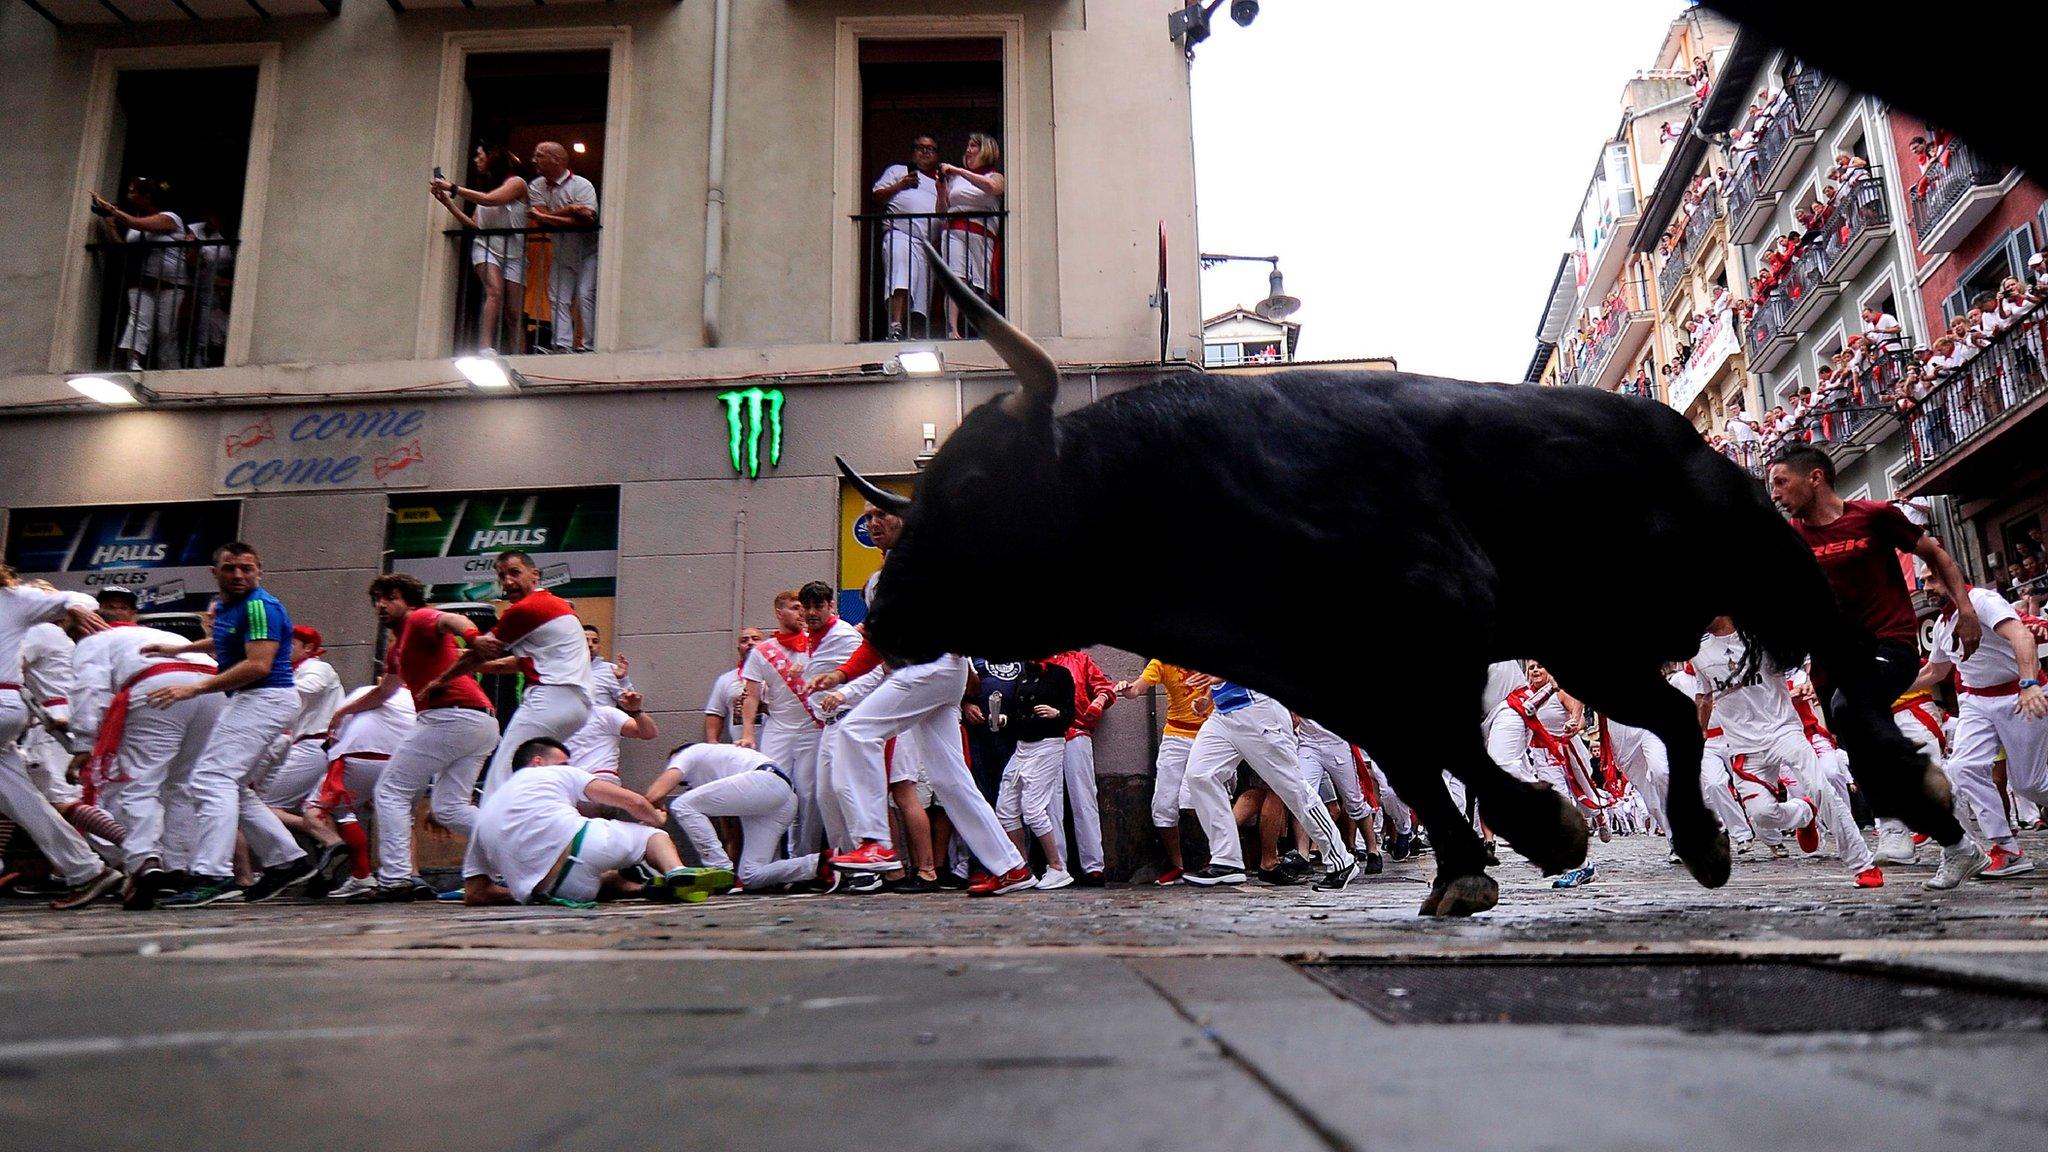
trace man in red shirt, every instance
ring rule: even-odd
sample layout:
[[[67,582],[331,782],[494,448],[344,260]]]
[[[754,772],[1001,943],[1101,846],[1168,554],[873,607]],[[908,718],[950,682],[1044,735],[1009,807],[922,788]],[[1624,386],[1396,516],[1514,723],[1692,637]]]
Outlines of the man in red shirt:
[[[1848,616],[1875,638],[1880,675],[1878,687],[1891,700],[1906,692],[1919,671],[1918,622],[1896,552],[1921,558],[1949,588],[1970,586],[1942,545],[1888,502],[1842,499],[1834,489],[1834,463],[1823,450],[1801,445],[1778,454],[1769,471],[1770,495],[1814,553]],[[1958,623],[1957,641],[1964,655],[1974,650],[1982,636],[1977,621],[1966,616],[1967,624]]]
[[[412,692],[419,722],[388,763],[372,795],[378,845],[377,888],[351,898],[358,902],[411,901],[417,890],[411,881],[413,810],[418,797],[432,784],[431,811],[436,822],[467,837],[473,834],[476,811],[471,799],[480,771],[498,741],[498,730],[489,701],[473,678],[466,676],[435,683],[463,654],[455,638],[475,632],[474,625],[462,616],[425,607],[425,589],[419,580],[409,575],[389,573],[370,582],[369,595],[380,622],[390,633],[382,675],[376,688],[336,711],[330,732],[349,714],[377,708],[402,689]]]
[[[1104,858],[1092,736],[1102,714],[1116,700],[1115,684],[1086,652],[1076,650],[1057,654],[1046,662],[1064,667],[1071,675],[1075,686],[1075,719],[1066,736],[1064,767],[1064,791],[1071,808],[1076,849],[1069,859],[1075,864],[1074,877],[1083,885],[1100,886],[1103,882]]]

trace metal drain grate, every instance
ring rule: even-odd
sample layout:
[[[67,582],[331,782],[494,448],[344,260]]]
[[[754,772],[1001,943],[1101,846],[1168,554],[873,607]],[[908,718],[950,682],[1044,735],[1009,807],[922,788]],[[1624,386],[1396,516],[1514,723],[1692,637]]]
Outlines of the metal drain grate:
[[[1391,1024],[1500,1024],[1670,1027],[1703,1032],[1787,1033],[1907,1030],[1964,1031],[2043,1028],[2048,1022],[2048,997],[1959,985],[1797,960],[1765,962],[1705,960],[1541,962],[1461,958],[1456,961],[1310,964],[1304,970],[1334,992]]]

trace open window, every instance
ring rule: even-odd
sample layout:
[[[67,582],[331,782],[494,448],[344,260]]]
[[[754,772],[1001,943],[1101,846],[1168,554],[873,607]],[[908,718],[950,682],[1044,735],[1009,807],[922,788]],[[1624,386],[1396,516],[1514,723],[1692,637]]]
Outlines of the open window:
[[[861,39],[858,46],[859,120],[854,226],[858,233],[859,289],[857,340],[968,338],[976,334],[952,310],[928,272],[917,240],[929,240],[956,273],[1002,313],[1011,311],[1006,231],[1004,39],[993,36],[955,38]],[[941,163],[970,171],[940,178]]]
[[[130,371],[215,367],[225,363],[258,88],[258,67],[252,66],[121,70],[115,75],[107,158],[97,192],[122,215],[95,206],[87,247],[90,259],[88,366],[101,370]]]
[[[448,177],[467,190],[500,194],[512,177],[526,182],[528,192],[498,205],[452,200],[463,213],[445,219],[457,271],[454,346],[459,352],[487,348],[507,355],[538,351],[587,351],[594,348],[610,61],[606,50],[476,52],[463,62],[469,130],[463,149],[462,170]],[[548,220],[533,214],[536,209],[564,219]]]

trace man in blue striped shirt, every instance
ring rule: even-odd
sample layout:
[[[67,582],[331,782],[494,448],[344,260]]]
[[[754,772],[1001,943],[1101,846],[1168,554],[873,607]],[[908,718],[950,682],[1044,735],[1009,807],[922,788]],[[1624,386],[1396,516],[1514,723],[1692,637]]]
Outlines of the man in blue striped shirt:
[[[1342,845],[1341,833],[1300,770],[1293,716],[1281,703],[1232,681],[1217,680],[1210,691],[1215,710],[1197,736],[1188,761],[1184,788],[1210,843],[1210,864],[1183,877],[1188,883],[1203,886],[1245,883],[1243,851],[1232,809],[1229,785],[1240,759],[1248,763],[1312,837],[1326,872],[1313,886],[1319,890],[1341,889],[1357,874],[1357,861]]]
[[[292,672],[292,622],[281,601],[260,587],[263,565],[253,545],[234,541],[215,550],[213,571],[219,591],[211,637],[180,646],[154,646],[146,650],[172,655],[211,650],[220,671],[204,679],[158,688],[147,695],[149,706],[162,708],[204,693],[220,692],[229,697],[203,753],[192,769],[188,784],[194,803],[191,858],[186,888],[162,900],[162,907],[195,908],[240,895],[248,903],[266,899],[311,873],[314,867],[278,818],[255,794],[249,782],[270,744],[290,727],[300,706]],[[233,855],[238,824],[264,873],[245,892],[234,887]]]

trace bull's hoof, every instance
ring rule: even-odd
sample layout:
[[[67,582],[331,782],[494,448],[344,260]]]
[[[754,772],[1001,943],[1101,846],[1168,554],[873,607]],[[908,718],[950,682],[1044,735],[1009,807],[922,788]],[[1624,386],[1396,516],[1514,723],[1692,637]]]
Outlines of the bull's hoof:
[[[1490,910],[1497,905],[1499,894],[1498,884],[1489,876],[1482,873],[1455,877],[1447,881],[1440,879],[1432,886],[1431,901],[1425,901],[1423,914],[1438,917],[1463,917]]]
[[[1586,821],[1577,804],[1544,784],[1526,785],[1518,795],[1511,795],[1484,810],[1485,821],[1546,876],[1555,875],[1580,866],[1587,858],[1589,836]]]
[[[1670,846],[1698,883],[1707,888],[1718,888],[1726,884],[1731,875],[1732,861],[1730,845],[1726,832],[1714,825],[1711,830],[1688,834],[1674,829]]]

